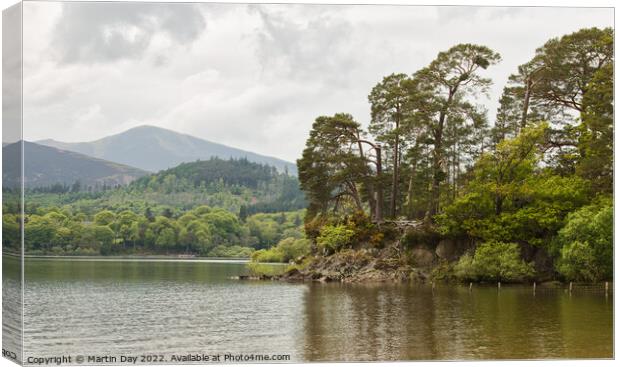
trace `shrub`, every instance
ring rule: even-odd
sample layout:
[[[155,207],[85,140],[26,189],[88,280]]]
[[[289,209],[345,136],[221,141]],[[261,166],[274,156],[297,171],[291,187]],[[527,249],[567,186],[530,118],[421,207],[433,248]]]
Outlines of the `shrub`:
[[[556,266],[558,271],[566,278],[572,280],[597,281],[600,277],[600,271],[598,267],[594,250],[587,242],[574,241],[565,246],[561,250],[561,257]]]
[[[465,280],[478,280],[478,275],[474,263],[474,259],[472,255],[466,252],[459,260],[454,267],[454,274],[458,279]]]
[[[518,245],[514,243],[494,242],[487,242],[478,246],[473,256],[469,254],[463,255],[455,267],[455,274],[459,279],[466,280],[473,280],[504,281],[508,282],[519,281],[533,276],[534,272],[533,265],[527,263],[521,259]]]
[[[350,244],[355,232],[344,225],[326,225],[321,228],[320,233],[316,240],[320,250],[326,250],[329,252],[335,252]]]
[[[254,250],[252,248],[240,246],[236,245],[230,246],[219,245],[210,251],[208,254],[209,257],[231,257],[246,258],[251,256]]]
[[[355,235],[355,242],[364,242],[369,241],[378,233],[378,229],[376,225],[372,222],[369,216],[365,213],[361,211],[357,211],[349,216],[347,219],[346,224],[348,228],[354,231]]]
[[[283,258],[283,254],[276,248],[270,249],[263,249],[253,252],[251,256],[252,262],[261,263],[284,262]]]
[[[257,262],[289,262],[301,256],[307,255],[310,251],[310,241],[306,239],[297,239],[290,237],[292,238],[286,238],[282,240],[273,248],[266,250],[264,249],[256,251],[251,255],[252,261]]]
[[[251,262],[246,265],[249,271],[252,276],[275,276],[280,275],[287,269],[283,265],[273,264],[274,265]]]
[[[610,199],[604,199],[599,203],[585,207],[569,215],[567,224],[559,232],[556,241],[559,246],[560,257],[556,263],[556,269],[565,277],[570,280],[589,281],[595,282],[604,279],[610,279],[613,275],[613,207]]]
[[[282,254],[283,258],[283,262],[288,262],[297,258],[301,256],[307,255],[310,251],[310,241],[306,239],[286,238],[278,243],[277,247]]]

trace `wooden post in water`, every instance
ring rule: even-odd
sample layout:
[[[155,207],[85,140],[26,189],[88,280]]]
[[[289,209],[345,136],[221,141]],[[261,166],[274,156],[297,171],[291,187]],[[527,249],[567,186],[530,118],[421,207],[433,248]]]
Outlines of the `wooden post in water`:
[[[473,283],[471,282],[470,281],[469,288],[469,292],[473,291],[472,290]]]
[[[498,291],[501,290],[501,282],[499,282],[497,283],[498,287]]]
[[[536,282],[534,282],[533,285],[533,292],[535,295],[536,291]]]
[[[572,280],[569,284],[569,293],[572,293],[573,284]]]
[[[607,297],[609,288],[609,283],[607,282],[605,282],[605,294]]]

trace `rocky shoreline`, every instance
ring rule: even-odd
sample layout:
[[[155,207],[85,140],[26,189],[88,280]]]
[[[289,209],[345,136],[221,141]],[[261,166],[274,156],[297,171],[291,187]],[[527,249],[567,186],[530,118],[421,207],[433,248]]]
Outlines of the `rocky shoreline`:
[[[413,246],[403,246],[401,240],[392,241],[383,248],[364,246],[360,248],[349,248],[331,254],[317,255],[303,259],[299,259],[282,274],[263,274],[245,275],[237,278],[243,280],[274,280],[292,282],[331,282],[354,283],[397,282],[429,283],[434,282],[446,282],[450,283],[459,282],[452,273],[452,267],[464,253],[475,246],[473,241],[465,240],[439,239],[429,243],[419,243]],[[544,269],[548,268],[547,259],[534,252],[530,254],[530,261],[534,262],[540,272],[538,278],[525,280],[522,283],[529,283],[535,281],[540,283],[554,281]]]

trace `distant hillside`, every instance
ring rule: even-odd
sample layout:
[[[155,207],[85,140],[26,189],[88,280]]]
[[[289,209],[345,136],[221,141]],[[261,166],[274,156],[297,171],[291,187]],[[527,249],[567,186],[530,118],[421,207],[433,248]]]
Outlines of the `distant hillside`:
[[[299,182],[296,177],[280,173],[273,167],[252,162],[244,158],[225,160],[217,158],[212,158],[208,160],[184,163],[172,169],[164,170],[154,174],[140,178],[128,186],[126,190],[135,195],[145,195],[162,204],[188,205],[183,201],[188,198],[194,201],[206,200],[205,204],[213,206],[226,207],[240,205],[245,207],[246,213],[287,211],[305,208],[306,204],[305,197],[299,186]],[[172,197],[174,202],[168,202]]]
[[[215,143],[188,135],[157,127],[149,126],[140,126],[116,135],[109,136],[92,142],[68,143],[51,140],[43,140],[36,143],[72,151],[154,172],[176,166],[182,163],[204,160],[214,157],[225,159],[234,158],[238,159],[245,158],[251,162],[265,164],[276,167],[282,173],[286,168],[290,174],[296,175],[297,169],[295,164],[271,157],[265,156]]]
[[[51,186],[56,184],[71,185],[77,181],[81,183],[82,187],[91,186],[111,186],[127,184],[149,172],[136,168],[91,157],[81,154],[24,141],[24,166],[25,186],[30,188]],[[21,146],[18,142],[3,146],[3,184],[7,187],[12,187],[18,184],[18,178],[20,170],[20,154]]]

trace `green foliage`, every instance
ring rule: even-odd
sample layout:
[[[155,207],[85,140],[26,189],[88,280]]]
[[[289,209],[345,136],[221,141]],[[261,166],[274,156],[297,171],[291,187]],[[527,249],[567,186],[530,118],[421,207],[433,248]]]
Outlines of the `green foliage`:
[[[317,245],[320,251],[334,252],[344,248],[345,247],[351,245],[351,242],[356,232],[345,225],[326,225],[321,228],[320,233],[316,240]]]
[[[534,275],[533,265],[527,263],[521,259],[519,247],[516,243],[494,242],[489,242],[481,244],[477,247],[473,256],[469,254],[464,254],[454,268],[454,272],[457,278],[462,280],[485,281],[499,281],[512,282],[521,281]]]
[[[358,185],[372,181],[370,170],[367,159],[361,150],[361,132],[360,125],[348,114],[339,113],[333,116],[319,116],[314,122],[305,146],[302,156],[297,162],[300,184],[309,202],[307,214],[307,222],[317,215],[326,214],[328,210],[350,212],[363,209]]]
[[[575,176],[562,177],[540,166],[540,155],[547,124],[537,124],[524,129],[516,138],[502,141],[495,150],[482,156],[472,171],[473,176],[464,193],[437,218],[440,230],[444,235],[459,236],[466,235],[488,241],[521,241],[544,247],[563,225],[567,215],[589,201],[589,186],[587,181]]]
[[[283,256],[282,258],[283,262],[287,262],[309,254],[310,250],[310,241],[306,239],[287,238],[280,241],[275,248],[281,252]]]
[[[595,72],[589,84],[583,98],[583,112],[581,113],[582,123],[579,128],[581,134],[579,144],[583,157],[577,164],[576,170],[579,175],[592,181],[595,190],[611,194],[613,190],[613,125],[614,118],[613,95],[613,66],[611,62]]]
[[[559,248],[560,256],[556,265],[559,272],[569,280],[590,281],[594,282],[605,279],[611,279],[613,275],[613,207],[611,198],[603,198],[597,203],[582,208],[569,216],[566,226],[559,231],[556,243]]]
[[[303,231],[300,218],[303,216],[303,211],[283,213],[261,213],[253,215],[247,218],[245,224],[247,226],[251,240],[255,247],[260,248],[267,248],[276,245],[281,239],[289,237],[301,238],[304,237],[302,231]]]
[[[249,271],[250,275],[257,277],[261,277],[265,276],[270,277],[281,275],[284,271],[288,270],[283,265],[277,264],[268,264],[256,262],[250,262],[246,265]]]
[[[253,262],[282,262],[287,263],[300,257],[309,254],[311,248],[309,239],[284,238],[276,246],[269,249],[262,249],[253,253],[251,257]]]
[[[278,172],[272,167],[249,162],[243,159],[237,160],[223,160],[214,158],[209,160],[182,164],[177,167],[154,174],[142,177],[127,186],[88,191],[72,192],[70,188],[59,190],[48,190],[44,188],[27,189],[28,202],[27,213],[34,213],[38,207],[62,207],[67,205],[88,215],[107,210],[117,213],[125,210],[142,213],[149,208],[156,214],[164,214],[164,211],[175,213],[188,210],[198,205],[223,208],[236,214],[244,207],[244,216],[265,212],[282,212],[302,209],[307,205],[304,195],[300,188],[297,178]]]
[[[102,225],[106,226],[111,224],[114,222],[115,218],[115,214],[109,210],[105,210],[98,213],[94,216],[94,223],[98,225]]]
[[[245,247],[236,245],[230,246],[219,245],[212,249],[208,254],[209,257],[217,257],[240,258],[249,258],[255,250],[250,247]]]
[[[255,226],[260,227],[274,223],[273,245],[285,235],[299,241],[302,237],[300,217],[304,215],[302,211],[288,213],[256,214],[249,218],[249,223],[241,223],[236,215],[223,209],[201,205],[185,211],[160,210],[161,215],[155,215],[149,207],[141,213],[127,209],[116,212],[107,208],[95,213],[91,216],[70,207],[63,209],[52,207],[39,207],[36,214],[26,215],[26,248],[28,253],[44,254],[49,253],[71,255],[82,253],[107,255],[124,254],[193,254],[203,256],[230,257],[249,257],[259,243],[251,233]],[[12,215],[4,215],[6,239],[13,237],[19,238],[19,233],[13,233],[18,227],[17,217]],[[269,247],[270,243],[263,242],[263,247]]]

